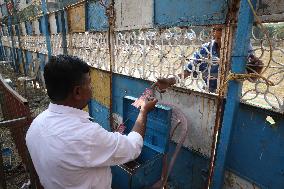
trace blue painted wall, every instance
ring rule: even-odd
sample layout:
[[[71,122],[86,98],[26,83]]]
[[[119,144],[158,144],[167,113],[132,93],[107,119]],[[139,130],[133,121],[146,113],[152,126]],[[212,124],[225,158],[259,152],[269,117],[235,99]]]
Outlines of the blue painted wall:
[[[60,33],[62,30],[61,16],[61,12],[60,11],[56,13],[55,16],[57,29],[57,33]]]
[[[232,171],[243,178],[257,183],[256,184],[265,188],[274,189],[284,188],[284,116],[279,114],[257,108],[247,105],[241,105],[234,126],[228,154],[228,161],[226,165],[226,169]],[[183,148],[180,153],[177,159],[176,164],[168,182],[176,188],[187,189],[203,189],[206,185],[206,180],[208,172],[209,159],[188,149]],[[151,85],[147,82],[142,80],[116,74],[113,74],[113,112],[122,115],[122,102],[123,96],[128,95],[138,97],[145,89]],[[275,119],[276,123],[275,127],[271,127],[265,120],[267,115],[271,115]],[[170,154],[172,154],[175,147],[175,143],[171,143],[170,148]]]
[[[92,118],[94,118],[94,121],[98,123],[104,128],[109,131],[111,131],[109,120],[110,116],[110,110],[106,107],[94,100],[91,100],[89,108],[89,113]]]
[[[45,57],[46,55],[38,53],[38,57],[40,58],[41,62],[40,66],[40,70],[43,71],[44,70],[45,62]]]
[[[227,0],[179,0],[154,0],[154,21],[155,25],[160,26],[180,26],[197,25],[201,25],[218,24],[225,23],[226,16],[228,9],[227,4]]]
[[[123,97],[126,96],[140,97],[146,88],[150,86],[150,82],[143,80],[130,77],[116,74],[113,74],[112,83],[112,94],[113,102],[112,100],[113,105],[112,110],[113,113],[117,113],[122,116],[123,112]]]
[[[41,16],[38,20],[39,24],[39,29],[41,35],[43,33],[42,26],[42,21]]]
[[[105,14],[105,9],[98,1],[96,2],[89,2],[87,6],[87,30],[92,31],[107,31],[108,27],[108,19],[106,15]]]
[[[25,52],[26,60],[25,69],[27,73],[29,70],[29,65],[32,61],[32,53],[28,51]]]
[[[12,56],[11,48],[9,47],[4,47],[5,51],[5,54],[8,59],[11,60],[13,59]]]
[[[19,25],[17,23],[15,26],[16,35],[19,35]]]
[[[48,58],[52,57],[51,56],[51,47],[50,34],[48,26],[49,24],[47,10],[46,1],[42,0],[41,1],[41,6],[43,14],[43,16],[39,18],[41,19],[40,26],[44,35],[45,35],[47,51],[48,51]]]
[[[5,3],[1,5],[1,9],[2,15],[3,17],[8,15],[7,6],[6,8],[6,3]]]
[[[203,189],[206,187],[206,183],[208,174],[209,160],[208,158],[201,155],[200,154],[185,148],[181,148],[179,155],[177,157],[176,162],[168,180],[169,185],[173,187],[175,189]],[[169,157],[172,157],[172,155],[175,149],[176,145],[176,144],[172,142],[170,143],[169,152]]]
[[[15,70],[18,74],[19,72],[19,63],[20,65],[18,54],[18,49],[16,48],[14,48],[15,63]]]
[[[236,173],[243,177],[254,181],[258,184],[263,186],[263,188],[276,189],[284,188],[284,116],[279,113],[276,113],[247,105],[241,104],[238,113],[236,121],[234,125],[233,132],[229,149],[228,162],[227,167]],[[276,123],[275,125],[270,125],[266,120],[267,115],[273,117]]]
[[[33,30],[31,21],[26,21],[25,24],[27,35],[32,35],[33,34]]]
[[[209,163],[209,159],[205,157],[186,148],[182,148],[178,157],[176,160],[176,163],[172,172],[170,176],[169,181],[170,185],[174,186],[174,188],[183,189],[203,189],[206,185],[207,172]],[[113,74],[112,86],[113,86],[112,90],[113,100],[113,106],[112,111],[122,116],[123,106],[123,97],[127,95],[127,96],[131,96],[138,97],[144,92],[145,88],[150,87],[151,83],[143,80],[121,75],[117,74]],[[169,150],[169,157],[171,157],[175,149],[176,145],[175,143],[170,143]]]
[[[20,64],[23,64],[22,55],[22,50],[21,49],[17,49],[17,54],[19,65],[20,67]]]

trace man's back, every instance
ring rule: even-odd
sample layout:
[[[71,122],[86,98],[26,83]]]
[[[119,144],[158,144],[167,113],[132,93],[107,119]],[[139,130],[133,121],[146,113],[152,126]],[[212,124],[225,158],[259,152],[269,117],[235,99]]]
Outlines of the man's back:
[[[78,189],[99,188],[97,189],[111,188],[111,173],[109,165],[118,164],[123,163],[135,158],[139,155],[139,151],[143,144],[142,139],[137,133],[133,133],[129,137],[121,135],[117,133],[109,133],[98,125],[88,120],[88,114],[81,110],[69,107],[52,104],[50,104],[49,108],[38,116],[33,122],[29,129],[26,137],[27,145],[33,161],[36,170],[40,178],[42,185],[47,189],[67,188]],[[132,146],[132,151],[127,153],[117,147],[119,145]]]

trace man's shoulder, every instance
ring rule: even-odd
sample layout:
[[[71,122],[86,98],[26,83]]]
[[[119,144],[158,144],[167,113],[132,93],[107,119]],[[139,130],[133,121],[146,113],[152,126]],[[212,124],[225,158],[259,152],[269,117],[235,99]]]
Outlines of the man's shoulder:
[[[210,47],[212,42],[205,42],[207,43],[203,43],[202,46],[204,48],[209,48]]]
[[[36,121],[41,120],[45,117],[47,116],[48,112],[47,108],[46,110],[45,110],[35,117],[33,121]]]
[[[211,42],[209,42],[202,44],[202,45],[200,49],[199,53],[203,55],[207,55],[208,53],[209,50],[210,52]]]

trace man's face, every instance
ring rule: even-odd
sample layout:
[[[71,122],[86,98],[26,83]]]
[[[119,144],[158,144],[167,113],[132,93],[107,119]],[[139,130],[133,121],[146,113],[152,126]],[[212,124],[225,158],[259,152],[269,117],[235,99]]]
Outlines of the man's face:
[[[83,108],[87,105],[88,101],[92,98],[92,89],[91,78],[89,73],[83,75],[85,76],[83,77],[84,81],[82,85],[80,86],[81,90],[80,94]]]
[[[222,27],[220,26],[216,26],[218,27],[214,27],[212,30],[212,34],[215,41],[220,45],[221,43],[222,31]]]

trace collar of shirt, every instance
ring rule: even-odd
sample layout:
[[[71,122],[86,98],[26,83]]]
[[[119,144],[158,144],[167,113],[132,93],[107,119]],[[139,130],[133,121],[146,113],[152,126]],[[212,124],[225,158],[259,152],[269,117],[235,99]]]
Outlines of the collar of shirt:
[[[212,55],[216,57],[219,57],[217,49],[218,49],[218,45],[216,41],[214,40],[211,41],[212,49]],[[210,50],[210,48],[207,49]]]
[[[48,109],[51,113],[52,112],[60,114],[65,114],[72,115],[86,119],[92,119],[89,115],[89,113],[79,109],[68,106],[60,105],[52,103],[50,103]]]

